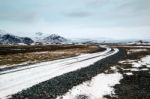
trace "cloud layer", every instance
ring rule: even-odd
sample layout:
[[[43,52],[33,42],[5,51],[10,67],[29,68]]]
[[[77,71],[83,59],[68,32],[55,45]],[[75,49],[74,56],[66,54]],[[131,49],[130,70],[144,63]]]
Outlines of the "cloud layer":
[[[87,35],[90,37],[94,37],[93,34],[95,34],[100,37],[103,36],[103,37],[108,35],[102,35],[105,33],[113,35],[114,38],[121,38],[122,33],[125,33],[123,38],[132,38],[130,37],[136,38],[135,35],[137,35],[137,37],[146,38],[150,38],[149,31],[150,33],[150,19],[149,21],[150,13],[150,0],[41,0],[0,0],[0,28],[9,31],[26,33],[24,32],[32,32],[41,31],[41,32],[62,34],[66,36],[70,34],[74,37],[83,37]]]

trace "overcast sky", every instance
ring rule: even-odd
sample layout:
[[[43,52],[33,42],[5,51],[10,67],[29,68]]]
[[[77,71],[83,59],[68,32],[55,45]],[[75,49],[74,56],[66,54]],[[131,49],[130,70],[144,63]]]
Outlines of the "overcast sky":
[[[150,38],[150,0],[0,0],[0,29],[10,32],[14,33],[21,36],[33,36],[37,32],[42,32],[46,34],[50,34],[54,33],[59,34],[66,37],[73,38],[95,38],[102,37],[119,39],[130,38],[139,38],[144,39]]]

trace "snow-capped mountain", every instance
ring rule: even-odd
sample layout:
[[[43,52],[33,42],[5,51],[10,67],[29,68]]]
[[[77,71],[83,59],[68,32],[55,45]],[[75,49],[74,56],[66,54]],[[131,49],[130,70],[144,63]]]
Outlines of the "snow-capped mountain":
[[[16,36],[10,33],[6,32],[2,30],[0,30],[0,44],[6,44],[10,45],[14,44],[17,45],[15,44],[19,45],[17,44],[25,45],[23,44],[29,45],[33,43],[34,44],[43,44],[41,45],[48,44],[69,44],[70,40],[67,39],[61,36],[54,34],[48,35],[50,36],[45,36],[44,33],[40,32],[35,33],[36,37],[32,39],[27,37],[22,37]]]
[[[51,44],[64,44],[68,42],[69,41],[65,38],[61,36],[55,34],[51,34],[51,35],[44,38],[43,41],[44,43]]]
[[[28,45],[34,42],[31,38],[25,37],[21,37],[10,34],[4,31],[0,30],[0,44],[10,44],[8,45],[19,44],[24,45],[24,44]]]

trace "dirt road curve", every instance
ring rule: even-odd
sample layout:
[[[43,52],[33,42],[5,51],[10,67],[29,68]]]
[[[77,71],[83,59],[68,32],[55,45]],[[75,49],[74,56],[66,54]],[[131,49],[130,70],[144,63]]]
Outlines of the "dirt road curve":
[[[84,54],[79,56],[63,59],[52,61],[40,63],[24,67],[22,67],[10,70],[0,72],[0,98],[6,98],[6,96],[11,95],[30,87],[39,83],[61,75],[72,71],[75,71],[84,67],[86,67],[102,59],[115,54],[119,51],[117,48],[113,49],[107,47],[105,51],[96,53],[88,54]]]

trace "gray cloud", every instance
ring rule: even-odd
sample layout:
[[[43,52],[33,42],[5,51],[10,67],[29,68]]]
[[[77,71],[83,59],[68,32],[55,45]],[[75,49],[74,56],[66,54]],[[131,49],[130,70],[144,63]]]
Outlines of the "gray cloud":
[[[72,17],[81,17],[79,18],[91,16],[92,14],[88,12],[79,12],[81,11],[77,12],[78,11],[74,12],[71,12],[66,14],[67,16]]]
[[[110,29],[110,34],[112,32],[113,36],[118,31],[118,35],[120,32],[120,30],[115,30],[111,29],[112,28],[123,28],[121,32],[126,31],[124,32],[132,33],[131,28],[135,28],[134,31],[140,34],[140,31],[142,34],[145,29],[145,33],[149,33],[150,21],[149,19],[150,15],[150,0],[72,0],[42,0],[44,1],[38,0],[0,0],[0,27],[5,28],[9,28],[12,30],[17,31],[19,26],[20,31],[26,30],[30,31],[34,31],[38,29],[41,31],[49,31],[56,32],[54,31],[62,32],[68,32],[69,35],[72,32],[75,31],[74,33],[79,33],[81,36],[83,32],[86,33],[91,30],[87,30],[92,27],[91,32],[94,33],[98,32],[100,28],[104,28],[105,30],[109,30]],[[81,31],[80,27],[85,27],[86,31],[80,32]],[[139,30],[137,29],[141,27],[146,27]],[[61,27],[64,29],[60,30],[57,28]],[[68,27],[73,29],[68,30]],[[23,24],[25,23],[30,23],[28,24]],[[63,28],[64,26],[67,28]],[[77,27],[76,29],[73,27]],[[57,29],[53,30],[53,28]],[[99,32],[103,32],[103,30],[102,31]],[[32,23],[34,24],[29,24]]]
[[[18,22],[35,22],[37,20],[38,16],[36,13],[32,12],[7,12],[9,13],[6,12],[2,14],[0,14],[0,20],[5,21],[3,20],[7,21]]]

